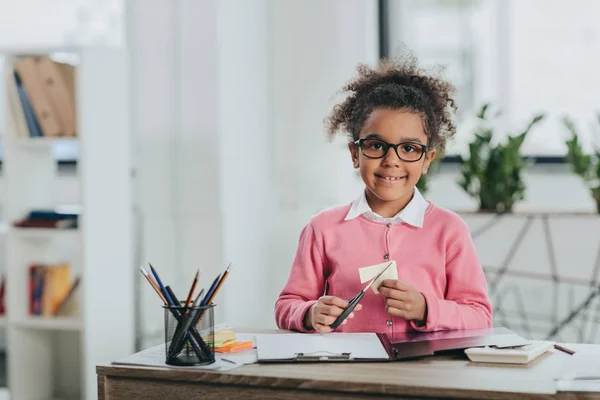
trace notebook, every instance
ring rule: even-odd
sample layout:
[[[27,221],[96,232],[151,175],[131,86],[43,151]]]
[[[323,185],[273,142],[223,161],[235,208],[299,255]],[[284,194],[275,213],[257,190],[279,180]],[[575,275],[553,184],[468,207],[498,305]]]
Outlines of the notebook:
[[[471,348],[464,350],[469,359],[474,362],[493,363],[526,364],[537,358],[553,348],[553,342],[547,341],[534,341],[529,344],[522,346],[511,348],[497,348],[492,346],[488,346],[477,348]]]

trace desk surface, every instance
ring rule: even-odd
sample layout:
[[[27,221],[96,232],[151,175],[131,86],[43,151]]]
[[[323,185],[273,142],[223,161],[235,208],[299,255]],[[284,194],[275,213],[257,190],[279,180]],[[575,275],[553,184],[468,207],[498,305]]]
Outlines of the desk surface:
[[[456,353],[423,358],[409,361],[378,363],[284,364],[258,364],[248,365],[226,372],[104,365],[97,367],[100,399],[118,399],[142,395],[149,399],[167,395],[175,397],[180,396],[218,394],[227,398],[278,398],[282,396],[289,398],[331,399],[340,398],[365,398],[395,396],[411,396],[445,398],[549,398],[600,398],[600,393],[556,393],[556,378],[562,376],[572,368],[571,355],[554,350],[526,365],[510,365],[471,363],[464,354]],[[572,345],[576,350],[598,352],[600,358],[600,345]],[[133,385],[143,381],[145,385]],[[142,393],[144,387],[148,391]]]

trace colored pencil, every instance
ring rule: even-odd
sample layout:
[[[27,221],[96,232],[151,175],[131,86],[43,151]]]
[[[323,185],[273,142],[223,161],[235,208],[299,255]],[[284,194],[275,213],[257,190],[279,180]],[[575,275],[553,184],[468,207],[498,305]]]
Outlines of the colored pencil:
[[[212,293],[207,293],[207,297],[210,296],[206,302],[205,298],[202,303],[206,306],[206,305],[210,305],[216,296],[223,283],[229,274],[231,267],[231,262],[226,269]],[[197,327],[202,317],[202,315],[201,315],[196,322],[195,326]]]
[[[167,302],[160,290],[156,284],[152,279],[149,274],[142,265],[141,267],[140,265],[140,269],[142,273],[146,279],[150,284],[152,287],[156,292],[163,302],[164,305],[167,305]]]
[[[566,353],[570,355],[576,354],[575,353],[575,351],[571,350],[557,344],[554,344],[554,348],[556,348],[556,349]]]
[[[150,263],[148,263],[150,267],[151,271],[155,278],[159,288],[163,295],[168,305],[176,305],[167,292],[165,288],[165,286],[162,282],[157,272],[154,268]]]
[[[185,304],[186,307],[190,307],[195,289],[197,285],[199,279],[200,273],[200,269],[198,269],[193,281],[192,285],[188,294]]]

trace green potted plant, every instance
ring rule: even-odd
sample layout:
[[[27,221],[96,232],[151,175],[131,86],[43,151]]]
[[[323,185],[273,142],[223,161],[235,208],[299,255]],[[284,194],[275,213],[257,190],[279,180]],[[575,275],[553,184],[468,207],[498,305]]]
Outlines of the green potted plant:
[[[479,211],[502,213],[511,212],[515,203],[523,199],[525,191],[525,185],[522,174],[525,169],[529,167],[530,162],[521,157],[520,150],[525,138],[532,128],[544,118],[544,114],[537,114],[522,132],[515,136],[508,136],[507,141],[496,144],[492,143],[494,131],[490,116],[490,105],[485,103],[477,114],[478,122],[474,139],[469,145],[468,157],[458,157],[461,165],[461,175],[458,182],[460,187],[479,202]]]
[[[600,149],[596,148],[593,152],[588,153],[584,150],[580,140],[580,136],[574,122],[568,117],[563,117],[563,123],[571,135],[569,139],[565,141],[567,148],[566,160],[572,171],[581,177],[589,188],[597,207],[597,211],[600,212]],[[596,117],[600,126],[600,112]]]

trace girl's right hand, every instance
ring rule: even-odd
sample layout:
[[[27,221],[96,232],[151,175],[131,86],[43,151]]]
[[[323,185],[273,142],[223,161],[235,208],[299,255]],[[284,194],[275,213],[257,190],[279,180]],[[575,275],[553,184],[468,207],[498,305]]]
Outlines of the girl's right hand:
[[[334,296],[322,296],[309,310],[306,315],[306,326],[311,327],[316,331],[322,333],[327,333],[333,330],[330,326],[344,310],[348,305],[348,301]],[[362,305],[358,304],[355,308],[342,323],[342,325],[347,323],[348,319],[354,318],[354,311],[358,311],[362,309]]]

